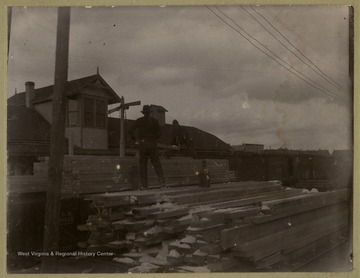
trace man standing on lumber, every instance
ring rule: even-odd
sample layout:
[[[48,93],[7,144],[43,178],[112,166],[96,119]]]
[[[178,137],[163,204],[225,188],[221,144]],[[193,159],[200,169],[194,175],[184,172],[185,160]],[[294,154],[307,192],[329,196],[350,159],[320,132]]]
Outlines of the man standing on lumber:
[[[162,166],[160,162],[159,155],[157,147],[157,139],[161,136],[161,132],[159,123],[157,120],[150,116],[150,105],[144,105],[142,112],[144,116],[136,120],[134,125],[129,129],[129,134],[132,140],[136,140],[134,132],[137,128],[138,134],[140,154],[139,162],[140,174],[141,185],[140,190],[148,189],[148,185],[147,168],[148,158],[150,158],[152,164],[158,177],[160,184],[161,189],[166,188],[165,180],[163,171]]]

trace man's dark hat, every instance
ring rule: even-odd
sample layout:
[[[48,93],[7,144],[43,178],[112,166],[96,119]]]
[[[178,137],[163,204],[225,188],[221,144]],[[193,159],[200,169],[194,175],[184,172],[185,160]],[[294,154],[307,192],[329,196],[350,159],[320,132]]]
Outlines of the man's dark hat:
[[[142,111],[140,111],[144,114],[149,114],[150,112],[150,106],[148,105],[144,105]]]

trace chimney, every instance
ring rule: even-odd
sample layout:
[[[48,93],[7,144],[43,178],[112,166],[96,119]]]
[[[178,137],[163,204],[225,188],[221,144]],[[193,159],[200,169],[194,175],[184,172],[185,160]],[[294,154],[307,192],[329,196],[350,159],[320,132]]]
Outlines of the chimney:
[[[26,107],[28,108],[32,108],[32,106],[31,101],[33,100],[35,93],[34,86],[35,88],[35,83],[30,81],[27,81],[25,84],[25,91]]]
[[[158,105],[155,105],[151,104],[150,107],[150,114],[153,118],[157,119],[160,125],[161,126],[165,126],[165,112],[169,112],[163,107]]]

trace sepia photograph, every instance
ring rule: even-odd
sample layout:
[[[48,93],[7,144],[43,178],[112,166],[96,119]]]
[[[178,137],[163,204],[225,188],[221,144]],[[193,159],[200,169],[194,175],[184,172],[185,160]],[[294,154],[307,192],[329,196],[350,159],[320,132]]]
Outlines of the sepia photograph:
[[[8,274],[200,273],[353,272],[353,247],[354,79],[354,7],[347,5],[230,5],[97,6],[7,6],[6,103],[6,245],[6,270]]]

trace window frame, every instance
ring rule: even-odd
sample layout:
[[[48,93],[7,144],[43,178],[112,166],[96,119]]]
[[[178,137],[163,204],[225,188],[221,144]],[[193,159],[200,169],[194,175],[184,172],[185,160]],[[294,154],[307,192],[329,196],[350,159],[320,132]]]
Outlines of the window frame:
[[[83,109],[82,110],[82,127],[86,128],[101,129],[107,129],[107,99],[105,98],[89,95],[84,95],[82,98]],[[90,113],[86,108],[86,102],[88,101],[91,100],[92,102],[91,108],[92,112]],[[92,124],[89,124],[86,118],[86,114],[91,114],[91,118]],[[99,113],[98,110],[99,108],[98,103],[102,103],[103,109],[102,113]],[[101,120],[102,124],[100,125],[98,124],[99,120],[98,122],[99,115],[103,115],[103,120]]]
[[[67,101],[67,127],[80,127],[81,125],[80,108],[80,100],[78,99],[70,99],[70,97]],[[70,114],[77,114],[77,124],[74,124],[70,125]],[[76,101],[76,110],[70,109],[70,101]]]

